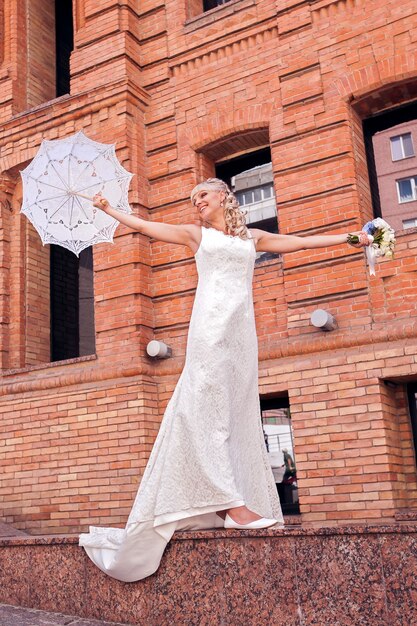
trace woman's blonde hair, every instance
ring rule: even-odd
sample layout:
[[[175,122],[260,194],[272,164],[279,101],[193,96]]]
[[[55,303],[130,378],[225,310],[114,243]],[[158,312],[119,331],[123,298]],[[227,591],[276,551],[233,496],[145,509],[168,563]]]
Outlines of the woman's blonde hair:
[[[216,178],[210,178],[195,186],[191,193],[191,201],[193,201],[195,195],[202,190],[211,190],[222,191],[225,193],[224,210],[224,217],[226,225],[226,233],[234,236],[238,236],[244,239],[248,239],[249,235],[246,223],[245,216],[247,212],[240,209],[238,201],[235,195],[226,183],[220,179]]]

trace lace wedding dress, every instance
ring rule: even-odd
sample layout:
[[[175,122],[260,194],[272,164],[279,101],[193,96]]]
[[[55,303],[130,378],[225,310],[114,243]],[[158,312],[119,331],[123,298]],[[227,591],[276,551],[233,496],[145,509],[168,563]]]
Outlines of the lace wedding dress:
[[[80,535],[80,543],[97,566],[111,576],[123,581],[139,580],[154,573],[158,567],[165,547],[175,530],[223,527],[223,519],[215,512],[244,504],[262,517],[283,520],[278,496],[264,440],[260,414],[258,390],[258,354],[252,292],[252,280],[256,253],[253,240],[227,235],[217,229],[202,227],[202,240],[195,257],[199,278],[190,322],[184,368],[166,410],[125,529],[90,527],[89,533]]]

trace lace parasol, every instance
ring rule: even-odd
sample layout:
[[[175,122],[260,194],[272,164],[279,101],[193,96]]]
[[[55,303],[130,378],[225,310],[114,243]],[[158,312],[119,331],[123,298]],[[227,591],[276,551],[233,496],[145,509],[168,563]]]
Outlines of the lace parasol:
[[[113,237],[118,221],[92,205],[92,196],[100,191],[112,206],[125,214],[133,212],[128,203],[129,184],[133,175],[120,164],[115,153],[115,145],[99,143],[88,138],[81,130],[80,131],[71,136],[60,140],[44,140],[33,160],[21,173],[23,181],[23,200],[21,212],[27,216],[39,234],[44,245],[50,243],[63,246],[77,255],[85,248],[100,242],[113,242]]]

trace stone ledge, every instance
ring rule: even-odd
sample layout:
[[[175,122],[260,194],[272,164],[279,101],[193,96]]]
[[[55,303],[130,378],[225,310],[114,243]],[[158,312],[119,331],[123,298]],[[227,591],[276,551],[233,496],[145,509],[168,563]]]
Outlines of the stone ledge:
[[[417,510],[408,510],[406,511],[400,511],[395,514],[395,517],[396,521],[400,522],[404,522],[417,521]]]
[[[75,357],[68,359],[53,361],[32,365],[22,368],[9,369],[5,369],[1,370],[0,375],[2,377],[10,376],[18,374],[27,373],[40,370],[46,369],[57,368],[63,366],[95,360],[98,358],[96,354],[91,354],[78,357]]]
[[[167,547],[158,570],[154,575],[135,583],[122,583],[105,575],[94,566],[78,543],[78,537],[73,535],[18,537],[1,540],[0,561],[0,602],[94,619],[145,626],[160,626],[173,623],[177,626],[228,624],[235,626],[279,626],[283,624],[333,626],[337,624],[366,624],[370,626],[397,626],[417,623],[417,524],[409,523],[373,524],[364,525],[307,527],[256,531],[215,530],[177,532]]]
[[[41,610],[11,606],[13,605],[0,604],[0,624],[7,626],[130,626],[126,624],[93,620],[81,620],[76,616],[71,616],[60,613],[40,611]]]
[[[387,534],[417,534],[417,524],[412,523],[416,518],[414,518],[391,524],[372,524],[366,525],[361,523],[344,526],[331,524],[316,526],[311,525],[297,526],[276,529],[271,528],[252,530],[215,529],[194,531],[176,531],[170,543],[193,540],[218,540],[240,538],[268,538],[307,536],[327,536]],[[22,536],[0,536],[0,547],[13,546],[39,546],[78,545],[78,534],[70,535],[66,534],[38,535],[29,535],[22,532]]]

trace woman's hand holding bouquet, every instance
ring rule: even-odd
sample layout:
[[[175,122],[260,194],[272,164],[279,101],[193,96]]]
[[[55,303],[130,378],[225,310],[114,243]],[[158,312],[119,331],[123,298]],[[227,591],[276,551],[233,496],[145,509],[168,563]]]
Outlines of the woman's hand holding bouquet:
[[[366,223],[361,231],[369,238],[370,242],[365,249],[369,267],[370,275],[375,275],[375,262],[377,257],[385,256],[392,259],[396,241],[394,230],[387,222],[380,218],[375,219]],[[348,243],[355,246],[361,243],[361,237],[362,233],[358,234],[349,234],[347,240]]]

